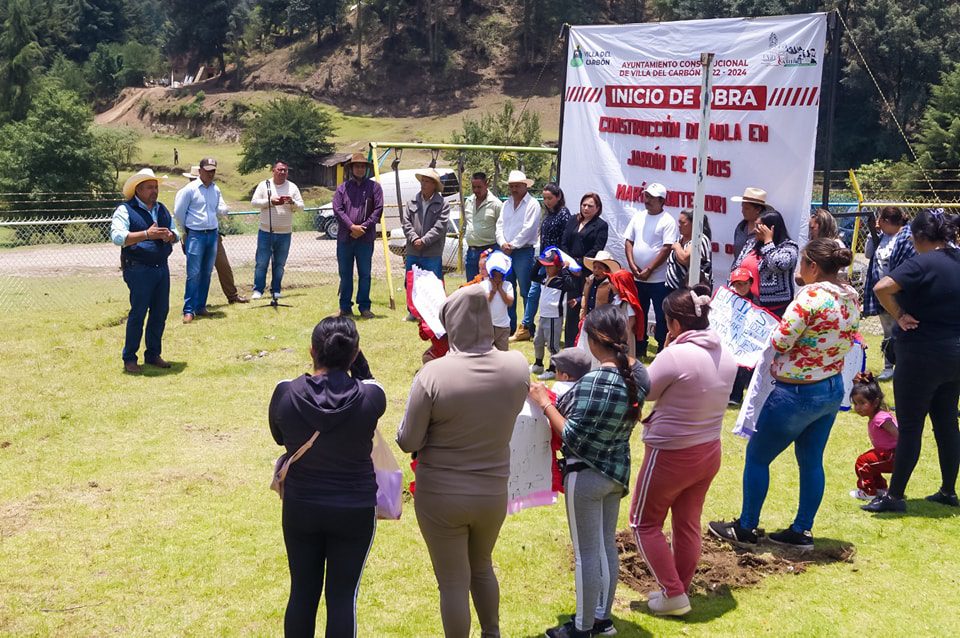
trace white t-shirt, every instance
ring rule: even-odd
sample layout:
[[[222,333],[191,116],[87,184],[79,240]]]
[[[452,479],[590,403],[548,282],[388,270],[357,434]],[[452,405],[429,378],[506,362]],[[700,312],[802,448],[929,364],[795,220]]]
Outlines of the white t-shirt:
[[[562,289],[552,288],[542,284],[540,291],[540,295],[539,310],[541,318],[558,318],[562,316],[561,310],[559,306],[563,293]]]
[[[499,292],[489,302],[492,322],[494,327],[505,328],[510,328],[510,321],[508,313],[508,307]],[[491,280],[485,279],[479,284],[488,297],[492,289],[492,285]],[[502,288],[509,296],[514,296],[513,287],[511,282],[504,280],[502,283]]]
[[[642,269],[653,260],[663,246],[670,246],[679,240],[679,233],[676,219],[665,211],[657,215],[651,215],[644,210],[634,214],[624,233],[624,240],[633,242],[633,259],[638,268]],[[663,283],[666,279],[667,264],[665,260],[647,279],[646,283]]]

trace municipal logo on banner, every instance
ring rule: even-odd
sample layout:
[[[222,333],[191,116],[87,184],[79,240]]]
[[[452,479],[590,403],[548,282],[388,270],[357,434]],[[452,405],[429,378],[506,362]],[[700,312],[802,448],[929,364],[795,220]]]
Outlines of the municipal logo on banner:
[[[675,219],[680,210],[692,208],[697,175],[697,148],[703,102],[701,51],[714,51],[705,184],[705,209],[712,232],[712,262],[718,283],[723,281],[734,258],[733,234],[742,217],[739,203],[730,199],[752,186],[768,191],[768,203],[783,214],[791,237],[802,243],[807,235],[826,31],[826,14],[817,14],[624,25],[575,26],[570,28],[560,163],[560,182],[569,200],[577,201],[586,191],[599,193],[609,230],[606,249],[624,263],[623,236],[632,218],[644,208],[642,192],[647,184],[658,183],[666,186],[665,212]]]

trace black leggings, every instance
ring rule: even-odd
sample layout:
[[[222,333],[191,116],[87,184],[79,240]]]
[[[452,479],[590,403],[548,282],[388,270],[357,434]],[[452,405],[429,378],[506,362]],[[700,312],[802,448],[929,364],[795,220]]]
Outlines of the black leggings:
[[[291,587],[284,623],[285,638],[313,638],[315,634],[316,617],[321,594],[324,590],[324,576],[326,571],[325,597],[327,616],[325,638],[353,638],[356,634],[356,599],[365,562],[373,541],[376,525],[375,507],[351,508],[330,507],[289,499],[283,501],[282,524],[291,578]]]
[[[916,342],[899,338],[894,340],[897,364],[894,375],[894,394],[899,433],[893,472],[889,492],[892,497],[903,498],[910,477],[919,459],[924,422],[929,413],[937,446],[942,479],[941,490],[949,495],[955,493],[960,457],[960,430],[958,426],[958,399],[960,395],[960,337],[950,339],[927,342]]]

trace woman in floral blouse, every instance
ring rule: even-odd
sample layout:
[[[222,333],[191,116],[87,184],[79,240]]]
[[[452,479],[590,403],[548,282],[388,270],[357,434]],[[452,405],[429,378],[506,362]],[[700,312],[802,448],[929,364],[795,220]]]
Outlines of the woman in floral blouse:
[[[842,399],[843,385],[841,374],[845,357],[856,338],[859,322],[858,295],[852,287],[839,281],[838,272],[853,261],[850,250],[829,239],[814,239],[801,252],[801,275],[806,285],[786,310],[778,328],[773,333],[772,344],[776,351],[771,370],[775,385],[760,412],[755,432],[747,446],[743,479],[743,497],[740,518],[728,523],[714,521],[709,527],[713,534],[736,545],[753,546],[757,545],[759,517],[769,486],[769,466],[792,442],[799,467],[800,497],[797,515],[790,528],[768,535],[771,541],[804,551],[813,549],[812,526],[824,492],[823,452]]]

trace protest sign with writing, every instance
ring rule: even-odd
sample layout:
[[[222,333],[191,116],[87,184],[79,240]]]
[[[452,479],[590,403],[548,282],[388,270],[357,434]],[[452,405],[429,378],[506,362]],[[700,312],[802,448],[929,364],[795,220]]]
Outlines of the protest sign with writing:
[[[413,280],[411,298],[412,303],[423,320],[438,338],[445,335],[445,331],[439,317],[440,308],[446,299],[446,294],[442,282],[433,272],[419,268],[416,264],[412,266]]]
[[[749,368],[755,368],[765,347],[769,344],[771,333],[779,323],[777,317],[726,287],[722,285],[715,293],[710,306],[710,326],[719,336],[724,347],[732,353],[738,366]]]
[[[557,499],[557,493],[552,490],[552,467],[554,456],[551,446],[551,434],[550,427],[542,411],[527,400],[517,418],[510,446],[510,474],[508,482],[508,513],[512,514],[526,508],[554,504]]]

